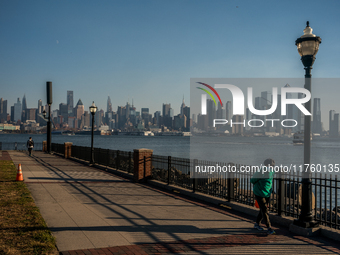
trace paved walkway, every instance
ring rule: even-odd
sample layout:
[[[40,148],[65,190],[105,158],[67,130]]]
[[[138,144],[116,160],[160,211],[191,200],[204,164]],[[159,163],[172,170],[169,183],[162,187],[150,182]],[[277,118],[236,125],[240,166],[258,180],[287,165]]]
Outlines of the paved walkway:
[[[16,165],[21,163],[25,182],[28,187],[48,226],[56,237],[58,250],[63,254],[213,254],[339,254],[340,250],[336,243],[320,237],[314,238],[306,238],[292,235],[284,228],[275,228],[278,234],[269,236],[253,229],[253,221],[245,216],[183,197],[180,195],[158,190],[143,184],[137,184],[122,178],[76,162],[40,152],[34,152],[33,157],[28,157],[26,153],[14,151],[8,152]]]

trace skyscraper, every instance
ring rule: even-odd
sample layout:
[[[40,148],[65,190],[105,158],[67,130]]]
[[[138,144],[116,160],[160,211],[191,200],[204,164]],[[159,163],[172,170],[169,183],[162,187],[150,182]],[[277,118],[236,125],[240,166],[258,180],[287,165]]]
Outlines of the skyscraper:
[[[334,111],[335,110],[330,110],[329,113],[329,136],[332,137],[338,137],[339,133],[339,114]]]
[[[27,105],[25,93],[22,100],[22,111],[25,111],[27,109]]]
[[[261,92],[260,109],[262,110],[266,109],[270,109],[269,108],[272,102],[272,96],[271,92],[267,91],[263,91],[265,92]]]
[[[81,100],[82,99],[79,99],[75,109],[75,113],[76,115],[75,117],[79,120],[81,120],[81,118],[84,113],[84,106]]]
[[[128,119],[130,116],[130,109],[131,107],[129,103],[127,102],[125,107],[126,109],[126,118]]]
[[[304,115],[301,111],[301,110],[298,109],[297,120],[298,124],[297,125],[297,131],[303,131],[304,129]],[[306,95],[303,93],[298,93],[298,97],[299,99],[304,98],[305,98]],[[313,129],[312,130],[313,132]]]
[[[59,105],[59,116],[62,116],[62,122],[60,123],[68,123],[68,108],[67,104],[61,103]]]
[[[286,113],[287,119],[292,119],[294,118],[293,113],[293,106],[295,105],[291,104],[286,105],[287,109],[286,107]],[[291,93],[287,93],[286,96],[287,99],[291,99],[292,98],[292,94]],[[292,87],[288,84],[287,83],[284,87],[286,88],[287,87]]]
[[[90,122],[91,118],[89,112],[87,111],[85,111],[83,115],[82,115],[80,128],[89,127],[90,127]]]
[[[97,112],[95,115],[95,124],[97,127],[97,128],[101,126],[103,121],[104,111],[101,109],[102,110],[98,111]]]
[[[331,134],[333,130],[332,131],[333,127],[333,124],[335,111],[334,110],[330,110],[329,113],[329,134],[331,137]]]
[[[183,109],[183,114],[186,118],[185,131],[190,131],[191,122],[190,119],[190,107],[186,106]]]
[[[234,115],[232,119],[232,121],[233,123],[237,123],[238,124],[233,124],[232,126],[232,133],[235,134],[243,134],[244,130],[244,125],[240,123],[244,123],[244,119],[243,115]]]
[[[10,112],[11,110],[10,115],[10,121],[14,122],[14,106],[15,105],[11,106],[10,110],[11,108]]]
[[[32,121],[36,120],[36,115],[37,109],[35,108],[27,108],[25,111],[25,116],[26,114],[25,118],[26,120],[30,120]]]
[[[163,122],[162,124],[167,127],[170,128],[172,128],[172,115],[171,117],[172,113],[171,104],[163,104],[162,111],[163,109],[162,115],[163,113]]]
[[[251,118],[252,114],[247,106],[246,111],[245,118],[246,120],[250,120],[252,117]],[[247,131],[248,131],[252,128],[248,125],[246,125],[244,129]]]
[[[232,118],[233,114],[232,103],[231,101],[227,101],[226,106],[226,118],[229,122]]]
[[[171,115],[170,114],[170,112],[171,104],[163,104],[163,108],[162,111],[163,109],[162,113],[163,117]]]
[[[68,112],[68,116],[73,116],[74,101],[73,98],[73,91],[67,91],[67,102]]]
[[[149,113],[149,108],[141,108],[141,116],[144,121],[146,129],[147,128],[149,127],[149,122],[150,122],[152,117]]]
[[[317,133],[321,134],[322,132],[321,114],[320,98],[314,98],[313,110],[313,114],[312,131],[313,133]]]
[[[216,118],[219,119],[225,119],[225,111],[223,107],[219,102],[218,105],[216,114]]]
[[[126,107],[124,106],[118,106],[117,111],[118,119],[118,123],[116,123],[116,127],[120,129],[123,128],[127,120],[126,117]]]
[[[110,112],[112,112],[112,105],[111,101],[110,96],[108,96],[107,103],[107,110],[108,114]]]
[[[26,121],[26,117],[27,105],[25,93],[22,100],[22,112],[21,121],[24,122]]]
[[[183,94],[183,98],[180,110],[180,115],[184,115],[183,110],[185,106],[184,100],[184,96]]]
[[[7,100],[3,100],[3,98],[0,98],[0,123],[5,123],[3,122],[7,121]]]
[[[154,114],[155,123],[159,128],[160,126],[161,112],[160,111],[156,111]]]
[[[233,111],[232,102],[231,101],[227,101],[226,106],[226,121],[227,119],[230,124],[230,120],[232,120],[233,115]],[[232,127],[231,129],[230,125],[227,125],[227,129],[230,133],[232,131]]]
[[[38,113],[42,113],[43,112],[43,108],[42,101],[40,98],[38,101]]]
[[[334,114],[334,120],[333,124],[334,128],[333,131],[334,129],[334,137],[338,137],[339,135],[339,113],[335,113],[337,114]]]
[[[208,121],[208,125],[209,127],[213,127],[213,120],[216,119],[216,107],[214,101],[210,99],[208,99],[207,102],[207,109]]]
[[[21,121],[22,109],[22,105],[19,97],[17,100],[17,103],[14,104],[14,116],[13,120],[14,122]]]
[[[261,108],[261,104],[262,100],[261,97],[255,97],[255,109],[259,110],[263,109]]]
[[[174,116],[174,111],[171,107],[169,110],[169,114],[170,118],[173,118]]]

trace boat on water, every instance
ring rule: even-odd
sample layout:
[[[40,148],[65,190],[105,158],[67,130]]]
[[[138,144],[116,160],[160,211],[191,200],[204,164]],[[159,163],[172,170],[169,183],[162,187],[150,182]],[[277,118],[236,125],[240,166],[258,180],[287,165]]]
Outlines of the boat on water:
[[[293,139],[293,144],[303,144],[304,142],[304,131],[299,131],[295,133],[294,132]],[[312,141],[312,133],[310,137],[311,139]]]

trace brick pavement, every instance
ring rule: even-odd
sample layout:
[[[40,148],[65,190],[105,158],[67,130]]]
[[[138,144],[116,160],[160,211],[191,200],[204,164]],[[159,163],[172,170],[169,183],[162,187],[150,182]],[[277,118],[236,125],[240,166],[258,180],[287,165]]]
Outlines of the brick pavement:
[[[202,251],[221,248],[226,247],[231,247],[245,245],[253,245],[277,242],[289,238],[281,235],[274,235],[268,236],[265,234],[260,233],[258,234],[228,235],[220,237],[215,237],[196,239],[183,240],[174,242],[165,242],[155,243],[113,247],[98,249],[90,249],[70,251],[61,252],[62,255],[83,254],[88,254],[86,255],[95,254],[154,254],[183,253],[191,251]]]
[[[282,234],[269,236],[263,233],[256,234],[226,235],[227,236],[184,240],[173,242],[168,242],[152,243],[133,245],[102,248],[67,251],[59,253],[62,255],[84,254],[89,255],[103,254],[110,255],[126,255],[133,254],[137,255],[142,254],[170,254],[187,253],[192,251],[196,252],[205,251],[211,251],[215,249],[231,247],[256,245],[275,243],[275,244],[286,243],[293,239],[302,240],[306,244],[315,246],[321,248],[325,251],[325,254],[340,254],[340,249],[331,245],[326,241],[317,241],[310,238],[295,236],[290,237]]]
[[[12,160],[8,152],[6,151],[1,151],[0,149],[0,160]]]

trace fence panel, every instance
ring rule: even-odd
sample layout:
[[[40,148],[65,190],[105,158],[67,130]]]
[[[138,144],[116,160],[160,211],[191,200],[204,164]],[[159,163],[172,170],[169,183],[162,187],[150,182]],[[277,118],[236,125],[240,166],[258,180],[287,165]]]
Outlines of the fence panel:
[[[24,142],[1,142],[0,150],[18,150],[22,151],[27,150],[27,144]],[[42,151],[42,143],[35,143],[34,146],[33,150],[36,151]]]
[[[60,144],[52,143],[51,146],[51,150],[58,153],[63,154],[65,153],[65,146],[64,144]]]
[[[169,184],[171,183],[171,179],[169,179],[169,169],[172,167],[168,164],[172,161],[166,156],[164,156],[152,155],[152,175],[153,179],[168,183]]]

